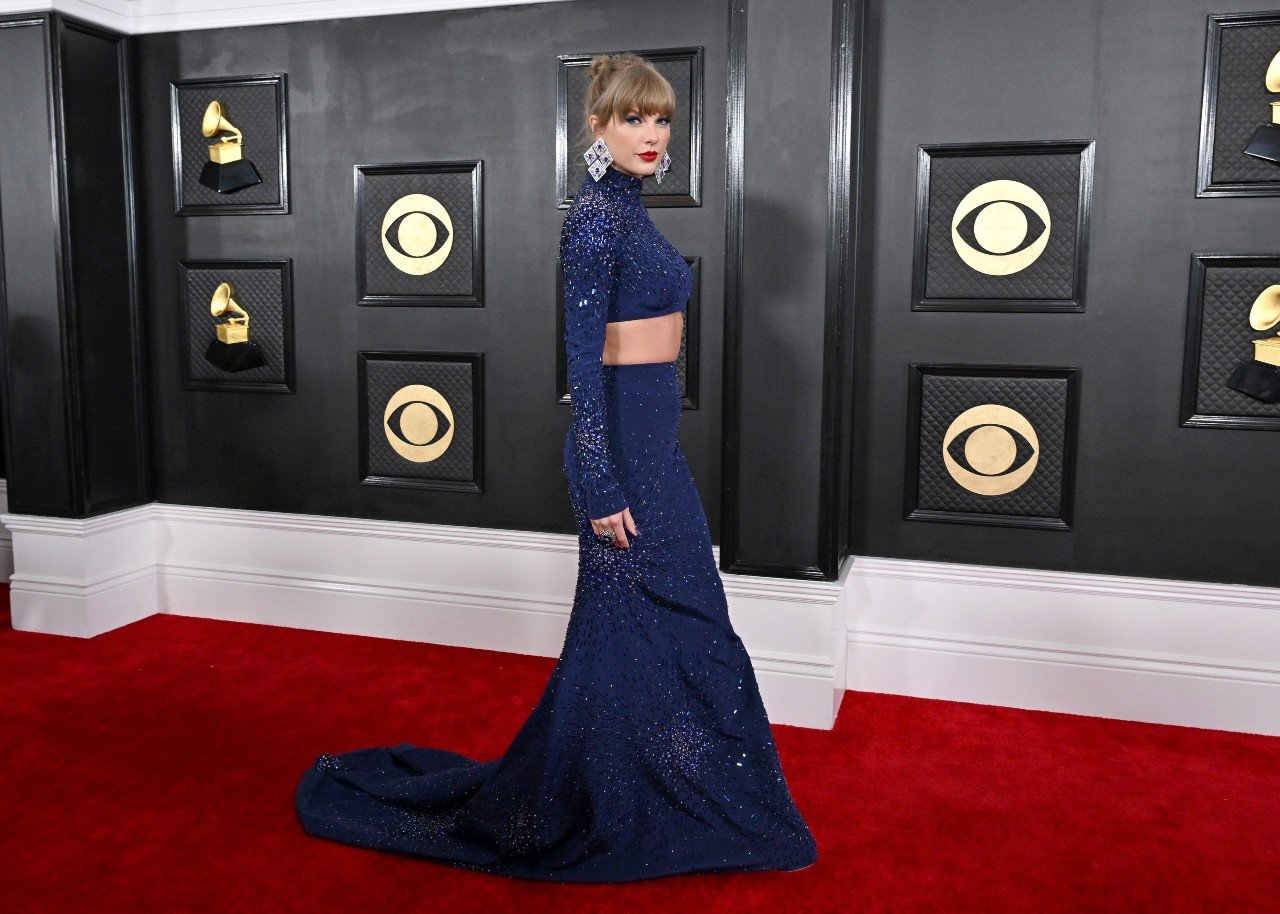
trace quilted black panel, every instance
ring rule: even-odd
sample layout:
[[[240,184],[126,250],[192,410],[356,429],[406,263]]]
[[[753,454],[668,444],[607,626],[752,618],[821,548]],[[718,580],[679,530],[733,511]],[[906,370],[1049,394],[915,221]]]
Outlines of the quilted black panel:
[[[281,129],[279,105],[280,82],[273,80],[265,83],[238,85],[234,83],[180,84],[176,87],[178,128],[180,145],[181,193],[180,206],[201,205],[235,206],[252,205],[282,205],[284,201],[280,169]],[[214,140],[201,134],[201,122],[208,103],[215,99],[222,103],[225,118],[244,134],[243,156],[254,164],[263,182],[225,195],[199,184],[199,176],[209,158],[208,148]]]
[[[377,359],[365,359],[368,426],[364,431],[367,438],[367,471],[371,476],[462,482],[475,481],[475,432],[473,363],[469,361],[433,361]],[[414,384],[426,385],[438,391],[449,404],[453,414],[454,429],[452,441],[446,451],[434,460],[421,463],[410,461],[399,455],[388,442],[383,423],[386,404],[393,394],[404,386]]]
[[[642,196],[691,193],[691,170],[690,166],[691,128],[694,106],[691,89],[693,81],[693,59],[686,57],[674,59],[653,59],[654,66],[671,84],[676,97],[676,108],[667,150],[671,158],[671,165],[661,184],[649,179],[644,182]],[[589,67],[580,64],[566,67],[568,136],[571,144],[568,159],[568,182],[567,197],[571,199],[586,175],[586,163],[582,156],[584,150],[574,144],[583,125],[581,113],[586,100],[586,93],[589,82]]]
[[[473,201],[475,173],[470,169],[464,172],[425,172],[413,174],[363,174],[362,238],[364,242],[365,288],[359,291],[361,295],[474,295],[474,261],[476,256]],[[449,255],[437,269],[425,275],[410,275],[395,267],[386,256],[382,242],[382,223],[387,211],[395,201],[406,194],[426,194],[440,201],[452,219],[452,245]]]
[[[1243,150],[1257,128],[1271,121],[1270,102],[1280,97],[1267,91],[1263,77],[1271,60],[1280,48],[1280,21],[1274,23],[1234,25],[1220,29],[1220,36],[1211,176],[1214,183],[1280,182],[1280,165],[1243,154]]]
[[[275,263],[257,266],[181,268],[184,276],[186,324],[186,358],[188,378],[198,381],[265,382],[286,383],[285,346],[285,311],[283,267]],[[216,325],[225,318],[214,318],[210,312],[210,301],[217,286],[224,281],[232,283],[234,300],[249,314],[249,339],[257,345],[267,364],[243,371],[227,372],[210,363],[204,356],[210,341],[216,338]]]
[[[1227,387],[1226,383],[1239,362],[1253,360],[1252,340],[1276,335],[1276,328],[1266,331],[1254,331],[1248,321],[1250,307],[1260,292],[1270,285],[1280,283],[1280,258],[1275,266],[1206,266],[1201,319],[1196,412],[1202,415],[1261,417],[1280,417],[1280,404],[1268,404]]]
[[[1074,283],[1081,172],[1080,154],[1059,152],[1021,155],[932,156],[929,168],[928,228],[926,246],[925,297],[932,299],[1076,299]],[[1044,200],[1051,218],[1050,235],[1046,248],[1034,262],[1022,270],[1006,276],[992,276],[973,269],[958,256],[950,233],[957,205],[975,187],[998,178],[1019,181],[1033,188]]]
[[[987,377],[925,374],[922,380],[917,508],[931,510],[1053,518],[1061,516],[1064,476],[1068,381],[1063,378]],[[942,457],[942,442],[952,421],[963,411],[988,402],[1012,408],[1027,418],[1039,439],[1039,458],[1036,468],[1021,486],[1003,495],[985,496],[974,493],[956,483],[947,469]]]

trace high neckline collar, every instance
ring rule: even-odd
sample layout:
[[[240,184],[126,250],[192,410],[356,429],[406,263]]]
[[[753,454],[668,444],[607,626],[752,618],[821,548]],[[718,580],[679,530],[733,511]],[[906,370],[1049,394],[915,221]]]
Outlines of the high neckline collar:
[[[600,179],[596,182],[588,172],[585,179],[612,192],[631,199],[638,198],[642,188],[643,176],[634,176],[624,172],[610,165]]]

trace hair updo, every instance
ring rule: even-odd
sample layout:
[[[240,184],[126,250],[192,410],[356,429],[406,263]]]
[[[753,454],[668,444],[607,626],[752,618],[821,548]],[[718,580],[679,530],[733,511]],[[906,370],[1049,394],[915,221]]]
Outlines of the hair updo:
[[[675,93],[669,82],[648,60],[632,52],[624,52],[612,55],[596,55],[591,58],[589,66],[590,81],[584,106],[579,141],[580,153],[595,140],[588,119],[595,113],[602,129],[614,118],[620,121],[632,110],[640,114],[654,114],[671,118],[675,109]]]

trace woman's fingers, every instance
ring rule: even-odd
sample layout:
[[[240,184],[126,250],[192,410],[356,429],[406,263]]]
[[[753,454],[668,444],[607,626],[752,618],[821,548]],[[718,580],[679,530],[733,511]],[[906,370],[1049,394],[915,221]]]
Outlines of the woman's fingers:
[[[620,548],[629,548],[629,544],[623,522],[623,515],[627,509],[624,509],[624,511],[610,518],[610,528],[614,531],[615,535],[614,545]]]
[[[627,529],[629,528],[632,535],[639,534],[628,507],[624,508],[620,513],[603,518],[591,520],[593,532],[598,536],[603,533],[613,532],[613,545],[617,548],[629,548],[629,541],[627,537]]]

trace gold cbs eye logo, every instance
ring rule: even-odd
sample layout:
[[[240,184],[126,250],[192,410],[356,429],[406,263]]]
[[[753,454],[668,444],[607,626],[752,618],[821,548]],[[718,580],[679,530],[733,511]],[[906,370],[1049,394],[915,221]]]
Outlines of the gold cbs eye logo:
[[[1047,204],[1034,189],[1018,181],[1002,179],[988,182],[972,189],[958,204],[952,222],[952,239],[956,252],[966,264],[975,270],[990,275],[1007,275],[1020,271],[1034,262],[1044,250],[1050,237],[1051,219]]]
[[[398,269],[410,275],[425,275],[438,269],[450,254],[454,235],[451,217],[442,202],[426,194],[409,194],[398,199],[387,210],[382,221],[381,238],[384,252],[390,262]]]
[[[454,418],[448,402],[440,392],[426,385],[408,385],[395,392],[388,401],[384,410],[384,432],[391,447],[402,457],[412,462],[423,463],[437,459],[449,448],[454,436]]]
[[[1006,494],[1018,488],[1030,477],[1038,462],[1039,452],[1038,436],[1028,420],[1014,409],[998,404],[989,403],[973,407],[959,414],[950,424],[944,436],[941,450],[944,463],[952,478],[963,488],[976,494],[990,496]]]

